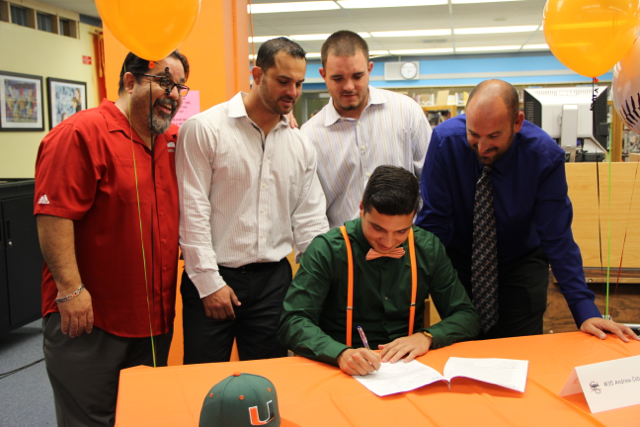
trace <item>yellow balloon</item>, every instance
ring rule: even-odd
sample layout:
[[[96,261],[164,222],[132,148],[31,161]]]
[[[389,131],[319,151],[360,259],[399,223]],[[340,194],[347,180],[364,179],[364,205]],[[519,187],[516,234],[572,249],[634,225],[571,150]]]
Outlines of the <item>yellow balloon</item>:
[[[200,0],[95,0],[98,10],[103,21],[117,39],[130,50],[138,56],[144,59],[158,61],[163,59],[180,45],[189,34],[194,26],[200,11]]]
[[[630,49],[638,33],[640,21],[639,0],[548,0],[544,10],[543,24],[546,41],[555,57],[566,66],[579,74],[589,77],[596,77],[609,71]]]

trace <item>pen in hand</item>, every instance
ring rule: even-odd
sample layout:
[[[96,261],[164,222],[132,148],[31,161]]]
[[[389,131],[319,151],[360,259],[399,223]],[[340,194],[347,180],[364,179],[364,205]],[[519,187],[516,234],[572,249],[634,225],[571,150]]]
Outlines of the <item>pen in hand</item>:
[[[360,326],[356,326],[358,331],[365,348],[368,350],[370,350],[370,348],[368,344],[368,341],[365,334],[363,330]]]

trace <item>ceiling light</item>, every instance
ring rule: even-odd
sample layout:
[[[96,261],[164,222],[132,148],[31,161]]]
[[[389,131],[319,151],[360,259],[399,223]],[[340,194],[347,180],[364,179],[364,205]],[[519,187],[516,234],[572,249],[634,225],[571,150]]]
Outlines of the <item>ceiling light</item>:
[[[403,31],[397,31],[375,32],[371,32],[372,37],[378,37],[382,38],[389,37],[411,37],[418,36],[416,37],[425,36],[436,36],[451,35],[451,29],[439,29],[437,30],[425,30]]]
[[[498,27],[472,28],[454,29],[454,34],[459,35],[482,34],[495,34],[508,33],[527,32],[536,31],[539,27],[539,25],[530,25],[526,26],[520,26]]]
[[[389,50],[390,54],[395,55],[417,55],[426,54],[449,53],[453,53],[453,48],[435,48],[433,49],[416,49],[394,50]]]
[[[259,4],[252,4],[247,6],[248,13],[258,14],[263,13],[299,12],[310,11],[330,10],[341,9],[334,1],[305,1],[303,2],[271,3]]]
[[[505,51],[518,50],[522,47],[519,45],[509,45],[507,46],[489,46],[467,47],[456,47],[456,52],[471,52],[492,51]]]
[[[389,53],[389,51],[385,50],[371,50],[373,51],[369,51],[369,55],[372,56],[384,55],[388,55]]]
[[[522,0],[451,0],[452,5],[453,4],[465,4],[486,3],[499,2],[516,1],[524,1]]]
[[[361,32],[363,33],[357,33],[360,37],[365,38],[369,38],[371,37],[370,33],[366,32]]]
[[[529,44],[531,45],[526,45],[522,47],[522,49],[529,50],[533,50],[538,49],[542,50],[543,49],[549,49],[549,46],[546,44]]]
[[[448,0],[394,0],[392,3],[387,0],[345,0],[336,2],[346,9],[375,8],[379,8],[421,6],[444,5],[448,4]]]
[[[292,40],[299,41],[308,41],[325,40],[331,35],[329,34],[308,34],[306,35],[294,35],[290,36]]]
[[[321,53],[319,52],[314,52],[312,53],[306,53],[306,57],[307,59],[312,58],[319,58],[321,57]],[[250,54],[249,57],[250,61],[251,60],[258,56],[256,55]]]
[[[287,36],[254,36],[253,38],[249,37],[248,39],[249,43],[253,43],[251,42],[258,43],[262,43],[275,38],[283,37],[288,38]]]

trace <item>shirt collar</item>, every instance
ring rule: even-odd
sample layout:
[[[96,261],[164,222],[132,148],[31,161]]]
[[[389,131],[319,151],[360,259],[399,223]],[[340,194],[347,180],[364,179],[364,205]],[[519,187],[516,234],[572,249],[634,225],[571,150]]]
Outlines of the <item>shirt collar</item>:
[[[248,94],[244,92],[238,92],[228,103],[228,118],[240,118],[245,117],[253,123],[255,124],[249,117],[246,110],[243,100]],[[289,120],[287,116],[281,115],[280,121],[276,127],[285,126],[289,127]]]
[[[326,116],[325,114],[324,126],[328,127],[334,124],[340,120],[352,120],[348,118],[342,118],[335,108],[332,97],[330,98]],[[386,103],[387,101],[381,94],[379,90],[369,85],[368,88],[369,94],[367,104],[364,109],[363,112],[372,105],[377,105]]]

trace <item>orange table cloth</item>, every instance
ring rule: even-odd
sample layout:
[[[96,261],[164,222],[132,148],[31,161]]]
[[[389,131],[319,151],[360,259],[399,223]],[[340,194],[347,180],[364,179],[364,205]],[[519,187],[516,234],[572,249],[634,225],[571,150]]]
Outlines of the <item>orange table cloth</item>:
[[[604,341],[580,332],[460,343],[430,352],[417,360],[441,372],[449,357],[520,359],[530,361],[525,394],[463,378],[454,378],[449,389],[445,382],[438,382],[411,392],[384,397],[378,397],[337,368],[300,357],[293,357],[268,360],[154,368],[140,367],[121,371],[116,418],[116,427],[198,426],[200,410],[206,394],[213,385],[235,372],[263,375],[273,382],[277,391],[281,416],[304,427],[333,427],[412,426],[433,427],[456,426],[519,427],[640,426],[640,405],[591,414],[583,394],[560,398],[559,393],[574,367],[605,361],[640,355],[640,342],[625,343],[610,334]]]

